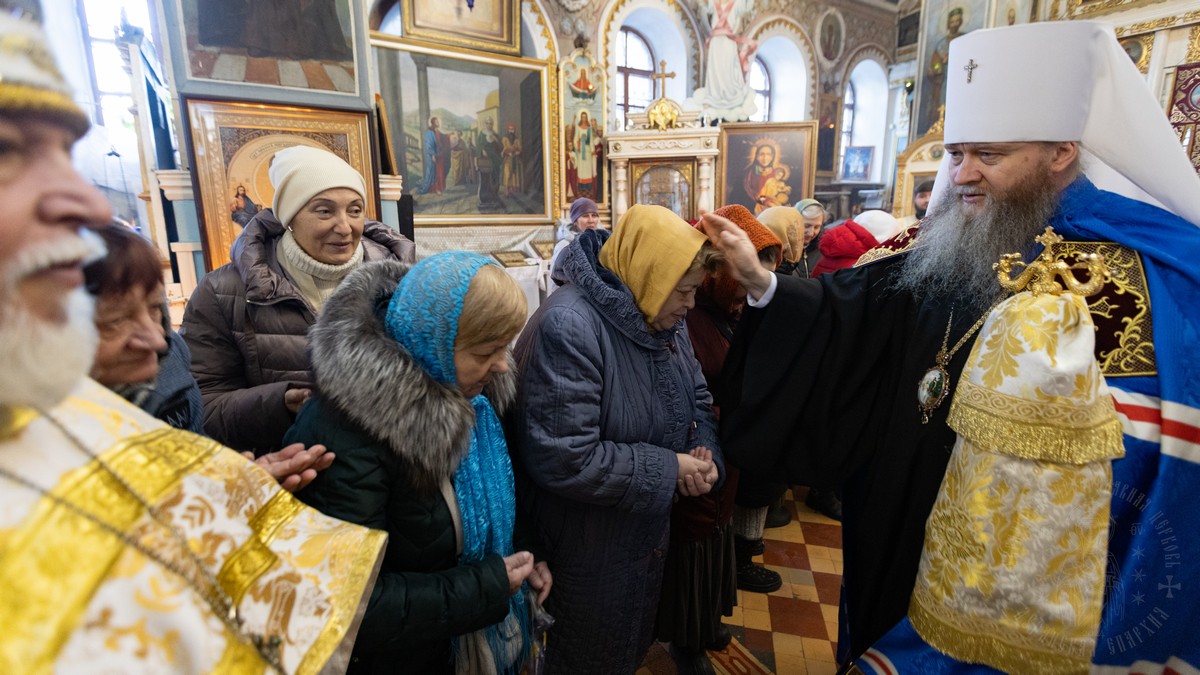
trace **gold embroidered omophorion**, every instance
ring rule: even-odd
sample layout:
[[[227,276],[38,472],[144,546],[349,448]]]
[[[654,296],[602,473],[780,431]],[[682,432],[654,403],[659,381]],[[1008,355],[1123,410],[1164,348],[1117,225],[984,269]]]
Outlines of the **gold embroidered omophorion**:
[[[279,637],[279,659],[285,672],[308,673],[345,670],[365,598],[370,595],[385,534],[331,519],[299,503],[262,470],[210,440],[164,426],[90,380],[50,413],[99,461],[84,457],[44,415],[33,420],[14,436],[0,441],[0,468],[45,488],[45,496],[16,486],[1,476],[0,521],[0,622],[0,672],[264,673],[269,667],[259,647],[238,633]],[[208,573],[192,573],[177,538],[111,475],[115,472],[181,536]],[[241,626],[225,621],[207,583],[209,575],[238,608]],[[99,517],[111,530],[65,503]]]
[[[1097,329],[1096,344],[1096,356],[1105,378],[1122,377],[1153,376],[1157,374],[1150,296],[1148,283],[1139,253],[1132,249],[1109,242],[1077,242],[1067,241],[1058,246],[1064,256],[1074,257],[1080,254],[1097,254],[1103,257],[1109,270],[1110,280],[1103,290],[1089,298],[1089,309]]]
[[[1103,598],[1111,480],[1111,460],[1123,455],[1122,429],[1094,355],[1094,327],[1083,297],[1040,286],[1038,296],[1026,290],[1006,300],[989,314],[957,387],[947,423],[959,434],[926,528],[926,539],[908,614],[915,629],[930,646],[960,661],[985,664],[1007,672],[1087,673],[1099,628]]]
[[[209,604],[231,633],[258,651],[264,662],[277,672],[284,672],[278,653],[282,641],[279,636],[267,636],[246,631],[234,600],[206,565],[192,549],[186,537],[175,527],[120,474],[94,453],[54,417],[39,411],[41,415],[61,431],[63,438],[98,465],[104,476],[103,482],[112,482],[128,497],[132,498],[168,537],[162,544],[152,544],[126,532],[123,528],[110,522],[102,515],[73,502],[68,496],[59,495],[29,479],[0,466],[0,475],[26,487],[59,504],[102,529],[161,565],[192,586]]]

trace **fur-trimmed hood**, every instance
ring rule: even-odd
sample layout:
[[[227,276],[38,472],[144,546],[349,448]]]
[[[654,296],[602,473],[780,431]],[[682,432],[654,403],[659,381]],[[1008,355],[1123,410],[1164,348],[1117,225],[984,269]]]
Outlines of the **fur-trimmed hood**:
[[[329,300],[309,335],[314,378],[318,394],[348,419],[389,448],[418,472],[418,485],[433,486],[453,474],[466,450],[475,419],[472,404],[452,385],[440,383],[427,374],[406,349],[387,334],[383,319],[395,288],[411,266],[394,260],[365,264],[347,276]],[[515,398],[515,375],[510,354],[508,373],[495,375],[484,392],[500,417]]]

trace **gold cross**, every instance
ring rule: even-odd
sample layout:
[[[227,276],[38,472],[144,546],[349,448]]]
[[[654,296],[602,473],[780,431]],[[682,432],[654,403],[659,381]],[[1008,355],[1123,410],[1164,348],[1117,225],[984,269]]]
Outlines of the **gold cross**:
[[[674,78],[677,74],[673,72],[669,73],[666,72],[666,60],[660,60],[661,74],[656,73],[651,75],[652,80],[655,80],[655,85],[659,85],[658,80],[662,80],[662,89],[661,96],[665,98],[665,80],[668,78]]]
[[[1052,228],[1048,226],[1042,234],[1033,239],[1044,246],[1044,254],[1051,252],[1054,246],[1063,242],[1064,238],[1054,232]],[[1052,252],[1049,257],[1050,261],[1054,259]]]
[[[973,59],[970,59],[967,65],[963,68],[968,74],[967,83],[971,83],[973,76],[973,70],[981,66],[973,61]]]

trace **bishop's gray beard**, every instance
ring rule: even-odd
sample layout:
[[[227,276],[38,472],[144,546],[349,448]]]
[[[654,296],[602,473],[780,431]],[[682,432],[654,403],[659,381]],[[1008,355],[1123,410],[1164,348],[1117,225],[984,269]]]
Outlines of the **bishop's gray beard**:
[[[969,305],[973,311],[983,312],[1003,293],[992,266],[1008,253],[1027,253],[1034,243],[1034,238],[1043,231],[1058,206],[1060,192],[1052,183],[1048,166],[1042,165],[1021,182],[1005,193],[987,192],[983,211],[976,215],[967,212],[959,196],[982,193],[978,187],[949,185],[921,223],[916,247],[905,256],[893,286],[916,296],[949,299]]]

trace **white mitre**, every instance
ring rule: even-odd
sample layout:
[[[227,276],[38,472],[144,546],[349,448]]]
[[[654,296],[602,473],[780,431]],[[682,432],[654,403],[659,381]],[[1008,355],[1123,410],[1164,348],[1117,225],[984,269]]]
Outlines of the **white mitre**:
[[[1084,172],[1097,187],[1164,208],[1200,227],[1200,181],[1147,82],[1117,42],[1112,26],[1099,22],[1067,21],[1038,23],[974,31],[950,42],[947,72],[947,96],[944,143],[971,143],[1037,141],[1077,141],[1081,144]],[[939,171],[933,196],[935,201],[948,184],[948,153]]]

